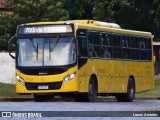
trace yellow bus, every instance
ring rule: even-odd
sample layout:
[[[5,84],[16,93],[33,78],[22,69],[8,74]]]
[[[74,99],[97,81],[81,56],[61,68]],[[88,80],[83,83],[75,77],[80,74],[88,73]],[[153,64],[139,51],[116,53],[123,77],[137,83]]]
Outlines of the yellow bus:
[[[135,93],[152,89],[155,83],[154,78],[154,66],[152,42],[153,37],[151,33],[131,30],[121,29],[119,25],[113,23],[109,23],[91,20],[74,20],[70,21],[48,22],[43,22],[23,24],[18,26],[16,36],[11,38],[9,41],[8,48],[10,56],[15,59],[16,67],[16,92],[19,94],[33,94],[35,101],[43,101],[50,95],[62,94],[65,95],[73,95],[76,101],[85,101],[92,102],[96,100],[97,96],[115,96],[118,101],[132,102],[135,96]],[[13,43],[15,43],[16,51],[16,55],[11,55]]]

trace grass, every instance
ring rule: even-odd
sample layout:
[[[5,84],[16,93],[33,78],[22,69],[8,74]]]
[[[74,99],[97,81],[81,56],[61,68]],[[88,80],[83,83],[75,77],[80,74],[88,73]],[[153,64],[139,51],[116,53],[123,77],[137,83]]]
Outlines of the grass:
[[[0,83],[0,97],[19,97],[23,98],[24,96],[24,98],[28,97],[30,98],[34,96],[30,95],[22,95],[16,94],[15,86],[14,84],[10,84]],[[160,96],[160,79],[155,79],[155,84],[156,82],[155,88],[149,91],[138,93],[137,92],[136,97],[148,97],[146,96],[152,97],[156,97]]]
[[[28,97],[32,97],[32,95],[20,95],[16,93],[16,91],[15,84],[10,84],[0,83],[0,97],[22,97],[20,98],[26,97],[24,98]]]
[[[136,97],[158,97],[159,96],[160,98],[160,79],[155,79],[155,85],[154,89],[147,91],[139,93],[136,94]]]

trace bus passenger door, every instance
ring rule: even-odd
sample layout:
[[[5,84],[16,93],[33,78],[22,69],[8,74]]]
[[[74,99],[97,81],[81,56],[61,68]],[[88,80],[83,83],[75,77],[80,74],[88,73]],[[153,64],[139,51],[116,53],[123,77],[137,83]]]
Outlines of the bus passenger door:
[[[77,36],[78,44],[78,89],[79,87],[78,91],[81,92],[87,92],[87,87],[86,85],[87,81],[86,83],[87,69],[87,59],[88,61],[87,55],[88,57],[87,50],[87,44],[86,37],[82,36],[78,37]]]

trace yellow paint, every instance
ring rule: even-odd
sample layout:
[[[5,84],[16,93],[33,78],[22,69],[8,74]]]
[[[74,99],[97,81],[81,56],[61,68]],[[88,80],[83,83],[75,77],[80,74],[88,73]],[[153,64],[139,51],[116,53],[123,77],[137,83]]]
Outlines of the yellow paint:
[[[148,90],[153,88],[154,86],[154,61],[153,56],[152,57],[152,61],[150,62],[135,62],[119,60],[108,60],[92,59],[88,59],[87,63],[78,70],[78,65],[73,68],[61,74],[44,76],[37,76],[27,75],[20,73],[17,69],[16,71],[16,75],[18,75],[25,80],[25,82],[37,83],[54,82],[62,81],[64,77],[75,72],[76,72],[76,77],[68,82],[62,85],[61,89],[57,90],[26,90],[26,88],[16,80],[16,92],[19,93],[51,93],[72,92],[88,92],[88,88],[89,82],[91,75],[96,75],[98,83],[98,93],[126,93],[127,91],[128,80],[130,76],[133,76],[135,80],[136,88],[136,92],[138,92]],[[99,27],[95,22],[92,24],[88,24],[86,20],[82,21],[70,21],[50,22],[30,23],[26,25],[32,25],[53,24],[58,24],[71,23],[75,25],[74,28],[74,34],[76,38],[76,30],[79,28],[87,29],[104,31],[128,34],[146,36],[153,38],[152,37],[151,33],[145,32],[135,31],[120,29],[105,27]],[[153,50],[152,51],[152,55],[153,55]]]
[[[46,83],[53,82],[62,82],[65,76],[66,76],[75,72],[77,73],[77,67],[75,67],[61,74],[57,75],[40,76],[38,76],[26,75],[22,73],[20,73],[17,69],[16,71],[16,75],[17,75],[24,79],[25,82],[32,83],[44,83],[48,82]],[[19,93],[46,93],[61,92],[70,92],[77,91],[78,88],[77,83],[77,74],[76,77],[72,79],[68,82],[64,84],[63,83],[61,89],[57,90],[27,90],[25,86],[24,86],[16,80],[16,92]]]

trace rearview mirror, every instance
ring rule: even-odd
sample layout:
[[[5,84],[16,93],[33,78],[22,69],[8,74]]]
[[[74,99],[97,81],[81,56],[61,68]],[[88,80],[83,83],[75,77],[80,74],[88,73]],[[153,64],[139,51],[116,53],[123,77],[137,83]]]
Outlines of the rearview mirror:
[[[10,56],[14,59],[15,59],[15,56],[10,53],[13,52],[13,46],[12,46],[16,41],[16,37],[14,35],[8,42],[8,51]],[[15,47],[16,47],[16,46],[15,45]]]

